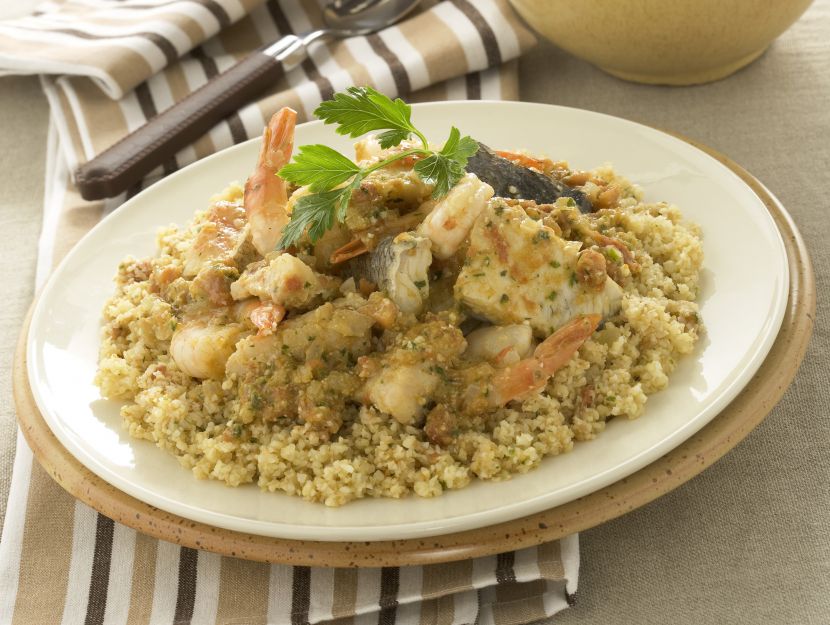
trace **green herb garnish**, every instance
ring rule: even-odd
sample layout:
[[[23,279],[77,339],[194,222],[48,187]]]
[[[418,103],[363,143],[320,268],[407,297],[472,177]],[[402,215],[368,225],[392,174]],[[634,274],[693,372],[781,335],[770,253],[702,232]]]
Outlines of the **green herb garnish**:
[[[543,240],[550,240],[550,235],[547,231],[543,230],[539,230],[534,234],[533,241],[535,244]]]
[[[282,168],[278,173],[281,178],[296,185],[309,187],[310,194],[298,198],[289,222],[284,229],[279,245],[282,250],[297,242],[306,230],[312,243],[320,239],[326,231],[334,226],[335,221],[342,223],[352,194],[367,175],[396,161],[412,156],[420,156],[413,169],[424,182],[434,185],[432,198],[441,198],[465,175],[466,162],[478,149],[478,143],[469,136],[462,136],[457,128],[453,127],[441,151],[430,150],[426,137],[411,123],[411,107],[400,98],[393,100],[369,87],[350,87],[344,92],[335,94],[333,99],[322,102],[315,111],[315,115],[326,124],[337,124],[336,133],[355,138],[368,132],[383,130],[377,137],[383,150],[395,146],[414,135],[423,146],[404,150],[388,158],[363,168],[328,146],[317,144],[302,146],[292,162]]]
[[[442,381],[446,383],[449,382],[449,377],[446,371],[441,367],[436,365],[431,368],[432,371],[439,375]]]

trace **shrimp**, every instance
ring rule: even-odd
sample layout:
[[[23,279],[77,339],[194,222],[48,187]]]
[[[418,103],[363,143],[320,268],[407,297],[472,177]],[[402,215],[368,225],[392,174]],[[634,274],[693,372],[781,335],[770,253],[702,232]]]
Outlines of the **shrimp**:
[[[532,329],[529,325],[521,324],[499,326],[486,326],[473,331],[465,337],[467,341],[467,348],[463,356],[470,360],[487,360],[499,364],[508,364],[530,355],[532,347]]]
[[[493,391],[487,397],[493,407],[502,406],[513,400],[523,399],[543,389],[550,377],[570,360],[580,347],[594,333],[602,317],[594,314],[576,317],[542,342],[534,351],[533,355],[496,372],[492,382]]]
[[[297,113],[292,108],[284,107],[273,115],[264,131],[262,146],[256,168],[245,184],[244,195],[244,206],[250,226],[251,240],[257,251],[263,256],[276,249],[289,216],[286,210],[288,199],[286,184],[276,173],[289,162],[293,149],[293,142]]]
[[[235,308],[236,315],[239,320],[248,319],[255,328],[256,326],[259,335],[267,335],[273,333],[276,327],[285,316],[287,311],[285,307],[281,305],[269,303],[263,303],[257,299],[253,298],[236,303]]]
[[[335,295],[341,282],[338,278],[315,272],[299,258],[289,254],[271,253],[263,260],[250,265],[242,275],[230,286],[230,293],[234,299],[239,300],[252,296],[291,308],[306,308],[322,299],[328,299]]]
[[[365,405],[372,405],[382,412],[390,415],[401,424],[408,425],[420,422],[429,403],[440,384],[446,385],[449,380],[447,372],[466,347],[466,342],[459,328],[447,319],[435,318],[413,326],[396,338],[397,345],[383,353],[364,357],[358,361],[358,376],[368,380],[356,399]]]
[[[418,228],[418,233],[428,237],[432,242],[433,255],[440,259],[446,259],[454,255],[470,232],[476,220],[494,194],[493,188],[480,180],[473,174],[466,174],[434,207]]]
[[[183,372],[195,378],[222,378],[225,372],[225,365],[240,339],[250,334],[248,322],[257,329],[260,336],[272,334],[286,313],[285,307],[268,303],[263,303],[254,297],[231,305],[214,308],[181,322],[177,327],[172,337],[169,351],[172,358]]]
[[[418,421],[424,410],[426,399],[430,397],[437,387],[440,380],[439,376],[429,370],[428,364],[414,364],[405,366],[393,367],[384,367],[379,374],[370,379],[366,387],[365,399],[381,411],[390,415],[401,424],[412,424]]]
[[[242,326],[238,324],[222,325],[211,325],[199,320],[183,324],[174,332],[170,346],[170,355],[181,370],[192,377],[203,379],[207,378],[220,379],[224,376],[226,363],[243,332]]]
[[[239,268],[245,265],[254,253],[247,242],[248,234],[248,226],[246,225],[245,212],[238,202],[219,200],[213,204],[203,217],[198,222],[199,229],[192,244],[183,255],[184,264],[183,275],[187,278],[195,276],[206,267],[221,265]]]

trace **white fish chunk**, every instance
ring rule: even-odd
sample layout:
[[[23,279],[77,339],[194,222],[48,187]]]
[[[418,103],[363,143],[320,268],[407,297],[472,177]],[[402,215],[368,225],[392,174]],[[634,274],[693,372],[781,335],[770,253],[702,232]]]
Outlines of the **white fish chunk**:
[[[553,230],[527,215],[520,206],[511,206],[497,198],[491,201],[476,222],[470,236],[470,243],[465,264],[455,285],[455,296],[477,315],[499,325],[528,322],[538,337],[547,337],[578,315],[598,314],[605,318],[619,311],[623,289],[606,275],[598,280],[595,272],[587,282],[579,278],[578,260],[582,243],[563,240]]]
[[[431,244],[429,238],[410,232],[405,232],[393,237],[389,237],[381,242],[373,251],[349,261],[348,270],[355,278],[364,278],[378,285],[379,289],[385,291],[402,312],[417,313],[421,310],[424,301],[429,295],[428,269],[432,261]]]

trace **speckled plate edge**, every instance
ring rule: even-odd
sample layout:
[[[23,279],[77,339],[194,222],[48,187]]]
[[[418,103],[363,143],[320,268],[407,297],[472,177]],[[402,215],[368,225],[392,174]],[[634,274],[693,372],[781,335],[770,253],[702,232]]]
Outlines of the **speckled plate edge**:
[[[789,214],[759,181],[737,164],[711,148],[669,132],[714,157],[739,176],[761,199],[779,227],[787,253],[790,281],[788,302],[781,328],[766,360],[744,390],[709,424],[677,448],[632,475],[587,496],[549,510],[504,523],[457,533],[420,539],[368,542],[322,542],[279,539],[231,531],[187,520],[136,500],[91,473],[58,442],[38,410],[28,382],[26,360],[27,318],[16,352],[12,379],[19,425],[36,458],[53,479],[73,496],[116,521],[154,537],[185,546],[245,559],[296,565],[342,567],[369,567],[431,564],[483,556],[533,546],[601,524],[656,499],[697,475],[729,451],[760,423],[780,399],[794,377],[806,351],[812,331],[816,302],[815,283],[811,263],[804,242]]]

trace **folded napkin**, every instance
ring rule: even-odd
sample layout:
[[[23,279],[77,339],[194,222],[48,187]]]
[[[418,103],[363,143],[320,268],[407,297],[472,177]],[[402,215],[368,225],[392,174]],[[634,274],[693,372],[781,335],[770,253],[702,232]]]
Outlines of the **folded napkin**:
[[[0,23],[0,73],[40,73],[51,111],[43,228],[39,248],[37,280],[39,287],[67,250],[107,212],[156,179],[214,151],[259,135],[265,122],[276,109],[289,104],[306,120],[321,100],[352,84],[369,84],[391,96],[404,95],[409,101],[477,98],[508,99],[518,97],[516,57],[534,41],[503,0],[425,2],[422,13],[374,35],[312,47],[310,58],[288,74],[261,99],[239,111],[163,165],[136,188],[107,202],[83,202],[72,184],[71,171],[256,48],[287,33],[307,30],[320,23],[320,6],[316,1],[198,0],[54,0],[41,5],[33,15]],[[525,623],[549,616],[572,602],[577,581],[578,545],[576,536],[534,548],[468,561],[433,566],[351,570],[264,565],[194,550],[144,536],[101,515],[69,496],[36,463],[20,434],[7,513],[0,545],[0,623],[314,623],[352,618],[359,623]]]

